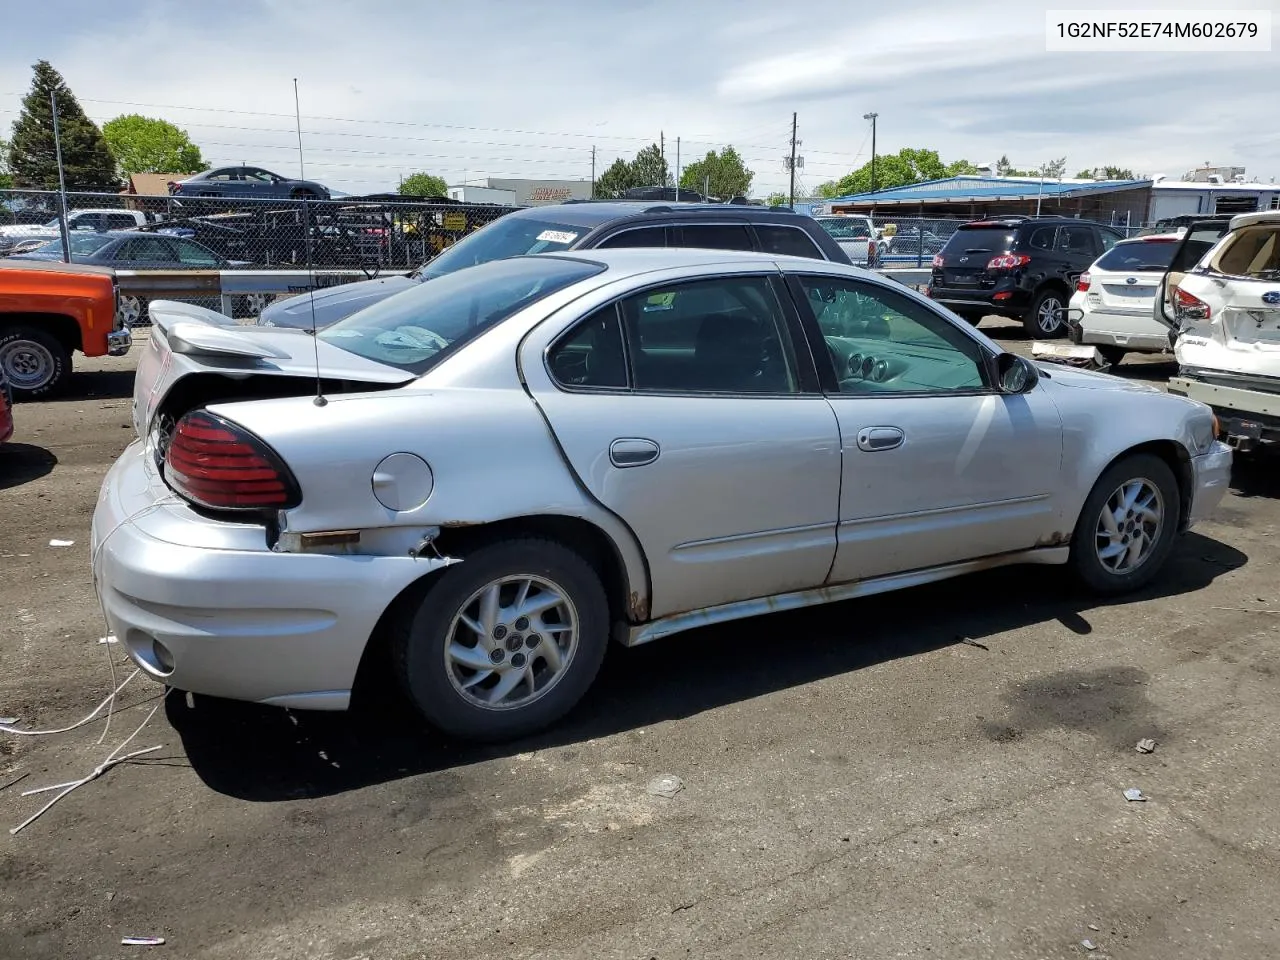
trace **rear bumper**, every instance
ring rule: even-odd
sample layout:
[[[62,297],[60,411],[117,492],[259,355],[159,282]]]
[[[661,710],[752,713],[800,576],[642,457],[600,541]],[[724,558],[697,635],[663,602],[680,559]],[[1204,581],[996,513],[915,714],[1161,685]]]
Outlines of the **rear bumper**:
[[[120,330],[111,332],[107,336],[107,356],[122,356],[128,353],[132,345],[132,335],[128,327]]]
[[[1231,446],[1216,440],[1207,453],[1191,458],[1193,485],[1190,507],[1186,523],[1187,528],[1207,518],[1217,509],[1229,487],[1233,455]]]
[[[446,563],[403,556],[280,554],[267,548],[264,530],[206,519],[173,498],[147,467],[142,443],[134,442],[105,477],[93,519],[91,544],[94,584],[108,624],[137,666],[151,678],[180,690],[295,708],[345,710],[364,648],[385,608],[406,586]]]
[[[1088,309],[1075,305],[1079,302],[1073,297],[1072,305],[1065,311],[1064,318],[1073,342],[1089,345],[1115,346],[1125,350],[1149,352],[1171,352],[1169,331],[1148,314],[1114,312],[1103,309]]]
[[[956,311],[971,311],[980,310],[992,314],[1020,316],[1030,305],[1030,292],[1017,288],[998,285],[989,289],[953,288],[937,285],[930,285],[930,298]]]
[[[1168,392],[1197,400],[1211,407],[1219,419],[1221,432],[1233,446],[1247,448],[1257,442],[1280,442],[1280,394],[1212,384],[1183,376],[1170,378]]]

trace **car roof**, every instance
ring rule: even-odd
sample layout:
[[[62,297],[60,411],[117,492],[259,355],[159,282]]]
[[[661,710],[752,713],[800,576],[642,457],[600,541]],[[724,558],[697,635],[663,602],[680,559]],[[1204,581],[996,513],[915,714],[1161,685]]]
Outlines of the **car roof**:
[[[569,250],[525,256],[543,258],[549,257],[564,258],[605,265],[611,272],[632,275],[671,268],[734,264],[778,265],[793,270],[805,267],[826,272],[834,267],[840,272],[878,277],[878,275],[847,264],[812,258],[780,255],[750,251],[722,250],[699,248],[653,247],[649,248],[598,248]]]
[[[1230,221],[1230,230],[1234,231],[1247,226],[1251,226],[1263,223],[1273,223],[1280,224],[1280,211],[1264,211],[1233,216]]]
[[[797,217],[802,216],[789,209],[770,208],[743,204],[720,204],[679,201],[610,200],[606,201],[578,201],[524,208],[505,215],[504,219],[542,219],[575,226],[594,227],[628,217],[676,217],[687,214],[709,214],[737,218],[760,219],[784,216]]]
[[[1180,240],[1184,234],[1176,233],[1161,233],[1129,238],[1117,242],[1116,245],[1140,243],[1145,242],[1170,242]]]

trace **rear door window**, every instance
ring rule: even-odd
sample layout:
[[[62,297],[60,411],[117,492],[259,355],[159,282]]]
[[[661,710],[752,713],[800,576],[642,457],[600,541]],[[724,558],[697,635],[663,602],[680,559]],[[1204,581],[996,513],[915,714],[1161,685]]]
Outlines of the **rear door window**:
[[[679,246],[696,248],[743,251],[750,251],[755,248],[750,234],[745,225],[739,224],[698,224],[679,227],[680,235]]]
[[[814,242],[804,231],[794,227],[775,225],[764,225],[756,224],[755,230],[760,243],[761,252],[818,259],[826,259]]]
[[[1173,272],[1185,273],[1197,264],[1213,245],[1226,233],[1228,226],[1227,220],[1219,223],[1201,223],[1190,226],[1172,260],[1170,268]]]
[[[1086,226],[1066,226],[1059,229],[1058,242],[1058,250],[1073,257],[1094,257],[1098,251],[1092,229]]]
[[[137,226],[137,221],[131,216],[127,214],[106,214],[106,226],[108,230],[126,230]]]
[[[1027,244],[1030,249],[1048,251],[1054,249],[1057,230],[1057,227],[1039,227],[1031,231]]]

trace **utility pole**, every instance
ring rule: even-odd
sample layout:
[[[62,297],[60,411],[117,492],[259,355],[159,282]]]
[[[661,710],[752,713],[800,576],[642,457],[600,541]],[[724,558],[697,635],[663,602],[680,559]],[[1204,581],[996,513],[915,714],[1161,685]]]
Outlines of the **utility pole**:
[[[665,170],[665,140],[663,131],[660,131],[660,153],[663,163],[663,167]],[[665,183],[659,185],[665,188]]]
[[[300,179],[305,180],[305,171],[303,159],[303,153],[300,123],[300,109],[298,93],[298,85],[297,78],[293,78],[293,82],[295,95],[295,113],[297,128],[297,134],[299,154],[300,174]]]
[[[871,112],[863,115],[863,120],[870,120],[872,125],[872,146],[871,169],[871,192],[875,192],[877,188],[876,169],[876,122],[879,114],[875,112]]]
[[[793,111],[793,118],[790,155],[789,164],[790,175],[789,198],[789,206],[794,207],[795,193],[796,149],[797,141],[796,137],[797,131],[797,114]]]
[[[60,139],[60,133],[56,95],[56,91],[51,91],[51,99],[52,117],[55,141],[56,158],[59,180],[59,213],[61,242],[64,262],[70,263],[70,250],[67,217],[67,203],[64,171]]]
[[[680,165],[680,149],[681,139],[678,135],[677,139],[676,160],[675,191],[675,200],[679,201]]]
[[[596,169],[596,148],[594,144],[591,149],[591,198],[595,199]]]
[[[1039,174],[1039,186],[1037,200],[1036,215],[1038,218],[1041,214],[1041,204],[1043,193],[1044,177],[1046,172],[1043,163],[1042,166],[1038,172]]]

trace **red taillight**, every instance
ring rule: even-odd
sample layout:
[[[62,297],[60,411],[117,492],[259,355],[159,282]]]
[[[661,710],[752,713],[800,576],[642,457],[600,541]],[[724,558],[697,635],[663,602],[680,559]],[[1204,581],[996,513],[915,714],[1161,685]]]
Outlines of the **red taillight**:
[[[1175,287],[1173,291],[1173,303],[1175,310],[1175,314],[1179,320],[1202,321],[1210,319],[1211,311],[1209,304],[1186,292],[1180,287]]]
[[[990,260],[987,265],[987,270],[1005,270],[1014,269],[1028,264],[1031,260],[1030,256],[1023,254],[1004,254]]]
[[[289,471],[263,442],[242,428],[204,410],[187,413],[175,426],[166,455],[165,478],[175,492],[198,505],[219,510],[287,509],[301,502],[296,483]]]
[[[942,259],[942,254],[936,252],[933,256],[933,268],[936,270],[941,270],[946,261]]]
[[[1084,292],[1089,290],[1091,282],[1090,274],[1085,272],[1080,274],[1077,280],[1077,291]]]

